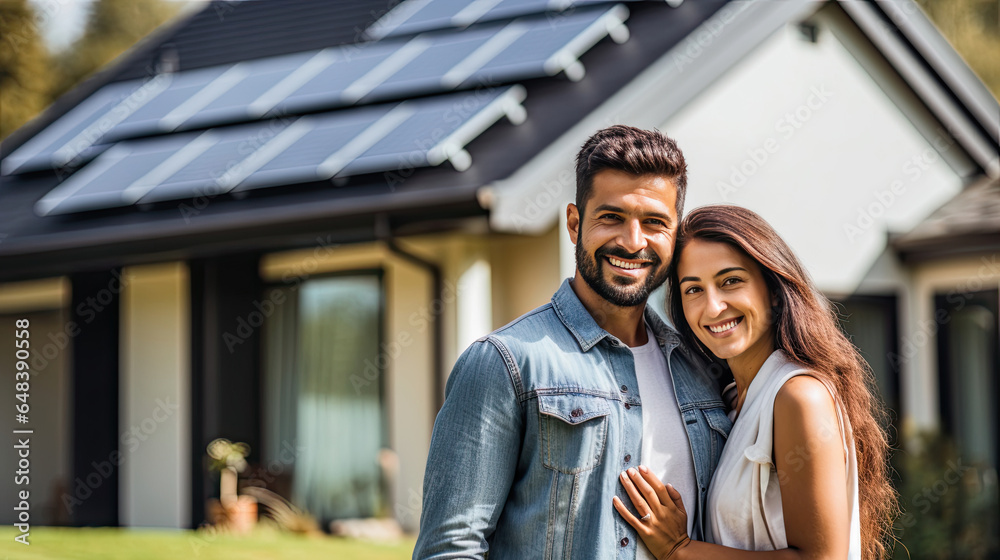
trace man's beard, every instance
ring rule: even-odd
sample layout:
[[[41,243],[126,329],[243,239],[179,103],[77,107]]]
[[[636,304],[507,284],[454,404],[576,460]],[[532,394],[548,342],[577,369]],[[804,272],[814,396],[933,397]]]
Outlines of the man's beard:
[[[663,267],[659,274],[655,272],[660,265],[660,258],[651,250],[647,249],[631,254],[616,246],[612,248],[602,247],[596,250],[593,256],[588,255],[583,248],[583,236],[578,234],[578,242],[576,246],[576,263],[581,276],[592,289],[608,302],[620,307],[632,307],[644,304],[652,291],[662,285],[667,278],[667,266]],[[628,260],[649,260],[651,270],[643,282],[626,276],[616,275],[612,284],[604,280],[599,260],[603,260],[606,255]]]

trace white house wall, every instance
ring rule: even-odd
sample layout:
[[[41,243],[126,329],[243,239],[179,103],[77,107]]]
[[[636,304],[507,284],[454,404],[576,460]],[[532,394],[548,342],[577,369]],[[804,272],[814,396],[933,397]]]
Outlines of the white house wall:
[[[936,147],[921,134],[829,29],[820,24],[817,43],[806,40],[795,25],[785,26],[695,100],[663,124],[660,129],[679,141],[689,164],[688,209],[711,203],[733,203],[753,209],[767,219],[796,251],[822,290],[835,294],[852,293],[885,248],[886,230],[907,231],[960,190],[963,181],[938,153],[951,147],[951,139],[943,129]]]

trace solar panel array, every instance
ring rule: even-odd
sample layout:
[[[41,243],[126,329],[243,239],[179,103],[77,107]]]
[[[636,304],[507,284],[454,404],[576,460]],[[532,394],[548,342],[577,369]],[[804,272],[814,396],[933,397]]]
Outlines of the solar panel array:
[[[36,205],[36,212],[43,216],[244,191],[290,183],[308,182],[372,172],[433,166],[450,160],[460,171],[469,165],[469,156],[463,149],[466,143],[504,116],[519,124],[523,119],[524,88],[516,85],[489,91],[465,92],[305,116],[118,143],[43,197]]]
[[[563,74],[576,81],[585,75],[579,57],[606,36],[620,43],[628,39],[627,10],[623,4],[602,4],[594,0],[575,0],[565,5],[528,0],[406,0],[368,30],[385,31],[378,40],[203,69],[157,75],[148,80],[114,83],[105,86],[13,152],[1,162],[4,175],[86,164],[37,203],[36,212],[45,216],[240,191],[390,170],[404,163],[412,167],[433,166],[448,161],[461,172],[472,162],[464,146],[501,117],[517,123],[524,119],[524,88],[510,85],[522,80]],[[454,21],[483,22],[467,29],[454,29]]]

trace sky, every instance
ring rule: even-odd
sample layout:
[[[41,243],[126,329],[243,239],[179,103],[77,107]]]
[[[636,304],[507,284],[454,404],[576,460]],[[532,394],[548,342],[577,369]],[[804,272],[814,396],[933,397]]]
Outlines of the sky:
[[[61,50],[67,47],[82,34],[86,23],[89,8],[94,0],[29,0],[37,12],[39,28],[48,47],[53,52]],[[190,3],[198,3],[203,0],[170,0],[175,2]]]

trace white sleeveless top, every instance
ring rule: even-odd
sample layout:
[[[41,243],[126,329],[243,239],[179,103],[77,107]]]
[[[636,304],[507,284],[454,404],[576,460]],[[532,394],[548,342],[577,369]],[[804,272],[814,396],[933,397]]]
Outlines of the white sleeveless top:
[[[767,359],[749,386],[738,420],[734,423],[711,483],[707,499],[705,541],[743,550],[780,550],[788,547],[783,518],[778,476],[773,463],[773,407],[776,394],[787,380],[798,375],[809,375],[810,371],[800,364],[792,362],[782,350],[776,350]],[[850,523],[849,560],[859,560],[861,556],[857,464],[854,440],[849,422],[842,414],[840,402],[832,388],[827,385],[834,397],[847,459],[847,488],[849,493]]]

